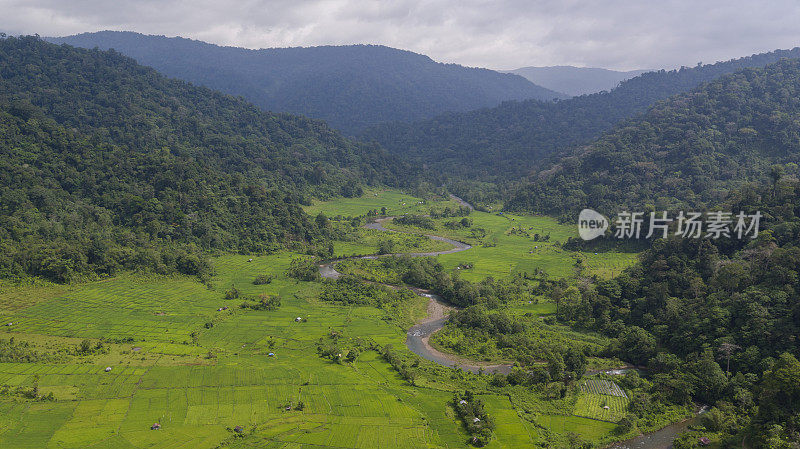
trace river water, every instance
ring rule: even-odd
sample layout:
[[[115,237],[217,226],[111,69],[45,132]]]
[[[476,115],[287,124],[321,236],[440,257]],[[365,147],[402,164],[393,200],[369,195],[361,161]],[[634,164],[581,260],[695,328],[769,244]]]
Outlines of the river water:
[[[670,449],[673,447],[672,442],[679,434],[688,429],[688,427],[698,423],[701,415],[705,413],[707,409],[705,406],[698,410],[694,417],[681,422],[674,423],[657,431],[643,435],[627,440],[610,445],[605,449]]]
[[[487,373],[496,372],[504,374],[510,373],[513,365],[509,364],[495,365],[488,365],[457,360],[452,356],[442,353],[431,346],[428,341],[432,334],[444,327],[449,318],[447,313],[454,308],[445,303],[439,296],[420,289],[411,289],[417,294],[430,299],[427,317],[407,331],[406,346],[414,353],[425,359],[441,365],[470,371],[475,373],[482,372]],[[705,412],[704,408],[699,410],[698,414],[693,418],[667,426],[657,431],[607,446],[606,449],[672,449],[672,441],[682,432],[699,419],[699,415]],[[430,238],[452,244],[453,248],[446,251],[363,256],[355,257],[361,259],[375,259],[379,257],[405,256],[414,257],[427,257],[464,251],[471,248],[469,244],[438,236],[426,235]],[[318,265],[322,278],[337,279],[342,275],[334,268],[335,263],[346,259],[338,259]],[[394,217],[386,217],[365,225],[365,228],[389,232],[401,232],[385,228],[382,223]],[[613,369],[615,374],[624,374],[629,368]],[[381,284],[391,288],[396,288],[396,286]],[[458,197],[453,198],[462,203]],[[468,203],[462,202],[467,206],[471,208]]]
[[[512,364],[482,364],[470,361],[458,360],[452,356],[438,351],[429,344],[429,337],[444,326],[449,318],[447,313],[454,308],[445,303],[439,296],[420,289],[412,289],[416,294],[430,299],[428,310],[429,316],[408,330],[406,344],[411,351],[423,358],[445,366],[463,369],[476,373],[481,372],[489,373],[496,372],[507,374],[511,372]],[[468,244],[436,235],[426,235],[432,239],[448,243],[454,247],[452,249],[441,251],[398,254],[390,254],[378,256],[374,255],[355,257],[357,259],[375,259],[379,257],[405,256],[410,257],[428,257],[465,251],[472,247]],[[333,266],[344,259],[337,259],[319,265],[319,270],[322,277],[330,279],[338,279],[341,275]],[[383,223],[394,217],[386,217],[366,224],[364,228],[388,232],[401,232],[383,227]],[[391,288],[396,288],[396,286],[381,284]]]

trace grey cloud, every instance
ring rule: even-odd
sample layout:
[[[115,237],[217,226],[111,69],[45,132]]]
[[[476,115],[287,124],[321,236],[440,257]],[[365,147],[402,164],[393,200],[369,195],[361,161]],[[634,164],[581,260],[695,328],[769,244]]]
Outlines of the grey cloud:
[[[562,65],[596,66],[622,69],[672,67],[732,58],[759,52],[800,45],[800,3],[790,0],[759,2],[740,0],[708,0],[703,2],[682,0],[648,1],[505,0],[497,1],[453,0],[401,0],[379,1],[338,0],[266,0],[216,1],[157,0],[122,1],[80,0],[0,0],[0,30],[15,34],[63,35],[107,29],[136,31],[149,34],[179,35],[224,45],[244,46],[249,48],[364,43],[377,43],[424,53],[439,61],[496,68],[513,68],[529,65]]]

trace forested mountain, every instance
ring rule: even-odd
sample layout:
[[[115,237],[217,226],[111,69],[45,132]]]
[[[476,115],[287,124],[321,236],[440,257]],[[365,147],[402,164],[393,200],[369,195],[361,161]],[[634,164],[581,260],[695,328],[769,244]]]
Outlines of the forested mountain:
[[[653,385],[650,392],[633,398],[629,408],[636,414],[645,414],[659,402],[684,403],[694,400],[714,407],[709,413],[707,429],[723,433],[723,447],[792,448],[800,444],[800,371],[798,337],[800,325],[800,183],[791,179],[776,179],[774,183],[746,186],[715,206],[722,210],[763,213],[759,236],[755,238],[696,239],[674,237],[656,242],[641,258],[641,263],[614,279],[580,287],[582,294],[561,302],[560,312],[563,319],[619,338],[618,350],[626,360],[646,366]]]
[[[409,124],[390,124],[373,127],[363,134],[363,138],[375,140],[394,153],[402,155],[428,167],[431,176],[442,182],[451,178],[494,180],[516,179],[527,174],[542,158],[573,145],[588,143],[621,121],[644,111],[656,102],[692,89],[703,83],[748,67],[762,67],[784,58],[800,58],[800,47],[792,50],[782,50],[724,62],[671,71],[649,72],[623,82],[615,90],[551,103],[534,101],[508,102],[498,107],[457,114],[448,114],[426,121]]]
[[[204,267],[197,248],[260,252],[293,242],[307,243],[315,240],[320,233],[298,205],[304,196],[359,195],[362,183],[394,183],[408,172],[380,149],[348,141],[323,123],[296,116],[268,114],[242,100],[167,78],[119,53],[54,45],[32,37],[0,39],[0,216],[0,277],[33,274],[61,281],[145,265],[159,271],[203,272]]]
[[[560,214],[590,207],[609,213],[625,209],[645,209],[653,206],[660,211],[685,207],[701,208],[706,205],[718,203],[730,190],[747,181],[769,181],[771,170],[788,170],[796,173],[800,155],[800,59],[786,59],[763,68],[748,68],[656,105],[642,117],[628,121],[590,146],[576,149],[569,157],[563,157],[554,165],[533,176],[533,181],[520,190],[505,204],[508,209]]]
[[[618,71],[600,68],[577,67],[571,66],[548,66],[544,67],[525,67],[508,71],[524,77],[534,83],[543,87],[572,96],[585,95],[614,89],[621,82],[647,72],[646,70]]]
[[[424,119],[449,111],[464,111],[497,105],[506,100],[519,99],[549,100],[566,96],[535,85],[522,77],[488,70],[438,63],[423,55],[377,45],[328,46],[301,48],[278,48],[255,50],[218,46],[190,39],[143,35],[138,33],[105,31],[58,38],[48,38],[51,42],[69,44],[86,48],[114,49],[167,75],[242,97],[262,108],[273,111],[296,113],[325,120],[334,127],[349,132],[355,132],[367,126],[390,121],[408,121]]]

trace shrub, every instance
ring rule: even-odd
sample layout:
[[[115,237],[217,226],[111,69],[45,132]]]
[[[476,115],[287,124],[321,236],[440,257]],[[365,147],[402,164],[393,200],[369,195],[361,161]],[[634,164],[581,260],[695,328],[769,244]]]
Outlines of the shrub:
[[[318,268],[312,259],[294,258],[290,263],[289,269],[286,271],[287,276],[300,280],[307,281],[317,281],[320,277],[319,270]]]
[[[261,275],[256,276],[253,282],[254,285],[264,285],[269,284],[273,281],[273,276],[265,274],[261,274]]]

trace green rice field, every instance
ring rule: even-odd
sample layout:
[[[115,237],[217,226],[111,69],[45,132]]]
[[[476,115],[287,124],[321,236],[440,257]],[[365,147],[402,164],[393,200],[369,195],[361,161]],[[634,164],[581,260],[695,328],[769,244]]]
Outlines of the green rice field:
[[[467,435],[446,408],[451,393],[440,387],[455,388],[461,381],[447,380],[437,388],[411,387],[374,350],[363,353],[354,364],[335,364],[316,355],[315,342],[335,329],[349,338],[356,337],[403,349],[404,330],[373,307],[344,307],[316,301],[319,284],[288,279],[283,273],[294,254],[285,253],[267,256],[224,256],[214,260],[217,272],[212,289],[191,278],[129,274],[69,288],[49,296],[51,286],[43,286],[44,297],[25,306],[3,309],[7,319],[15,325],[0,329],[0,338],[27,342],[36,350],[58,355],[42,363],[0,363],[0,385],[9,389],[37,387],[41,394],[53,393],[54,400],[31,402],[9,392],[0,395],[0,447],[27,448],[61,447],[82,448],[152,447],[157,448],[271,447],[420,448],[466,447]],[[486,402],[502,424],[491,448],[518,448],[518,441],[536,441],[535,427],[521,420],[506,398],[489,395]],[[245,311],[236,307],[237,300],[225,300],[222,292],[233,285],[244,294],[280,295],[283,304],[278,311]],[[108,352],[85,356],[66,354],[86,338],[94,344],[103,338]],[[35,294],[37,289],[27,286],[18,291],[8,286],[0,295],[0,300],[9,301],[22,293]],[[407,323],[416,320],[425,309],[409,303]],[[253,285],[252,279],[260,273],[275,276],[269,285]],[[304,402],[303,410],[286,410],[286,405]],[[229,430],[242,425],[244,437]],[[161,423],[161,430],[149,430],[154,422]],[[229,310],[216,311],[225,304]]]
[[[470,243],[474,247],[468,251],[438,256],[444,266],[454,270],[460,265],[472,265],[470,269],[458,271],[465,280],[477,281],[489,276],[503,277],[516,272],[533,272],[540,268],[555,277],[574,277],[578,275],[597,275],[606,279],[619,274],[636,260],[635,253],[609,252],[596,253],[568,251],[559,246],[570,237],[577,237],[577,229],[571,225],[565,225],[550,217],[505,215],[474,211],[469,216],[473,222],[472,227],[459,230],[448,229],[443,223],[453,219],[436,219],[437,229],[432,231],[391,223],[386,227],[408,232],[431,233]],[[579,257],[585,267],[583,272],[578,271],[576,264]],[[545,236],[549,236],[546,241],[540,241]],[[536,241],[536,234],[540,235],[540,240]]]
[[[564,250],[559,246],[570,237],[578,237],[575,225],[560,224],[555,218],[540,216],[527,216],[474,211],[468,216],[472,221],[472,227],[453,230],[444,224],[457,218],[435,218],[436,229],[430,230],[388,222],[385,227],[415,234],[436,234],[474,245],[469,251],[437,256],[444,266],[455,271],[459,265],[472,265],[471,269],[459,270],[464,279],[477,281],[489,276],[503,277],[516,272],[533,272],[540,268],[555,277],[575,277],[579,275],[597,275],[603,278],[609,278],[619,274],[636,260],[636,254],[620,252],[580,252]],[[306,212],[313,215],[321,212],[330,217],[351,217],[364,215],[371,210],[387,209],[387,215],[396,216],[407,214],[425,215],[432,209],[441,210],[446,207],[456,210],[460,205],[449,199],[432,200],[428,201],[392,189],[376,190],[367,192],[359,198],[343,198],[326,202],[317,202],[305,208]],[[336,242],[335,247],[336,256],[376,253],[377,242],[365,238],[355,242]],[[438,246],[416,250],[412,247],[399,245],[396,252],[419,252],[445,249],[439,241]],[[577,268],[577,260],[581,258],[582,271]]]
[[[216,273],[206,285],[191,277],[128,273],[93,282],[64,286],[39,281],[0,284],[0,314],[7,325],[0,327],[0,340],[24,346],[32,361],[0,361],[0,447],[19,448],[448,448],[468,447],[468,434],[448,404],[455,390],[478,390],[496,426],[489,448],[524,448],[559,440],[569,432],[579,432],[586,441],[608,441],[626,398],[579,392],[573,416],[524,412],[517,401],[524,396],[524,404],[545,404],[540,392],[520,390],[513,401],[507,395],[489,393],[487,377],[456,371],[420,359],[405,348],[406,329],[425,315],[427,300],[419,297],[390,309],[322,302],[318,298],[324,284],[291,279],[284,274],[293,258],[311,256],[283,252],[269,255],[222,255],[211,259]],[[479,239],[468,229],[454,231],[443,226],[444,219],[437,219],[434,232],[396,227],[416,234],[433,233],[463,240],[476,246],[464,252],[438,257],[453,270],[464,261],[475,266],[460,273],[469,280],[543,268],[554,276],[574,277],[576,254],[561,249],[553,242],[565,240],[573,230],[547,217],[511,217],[473,212],[473,227],[487,230]],[[384,206],[389,214],[424,213],[431,207],[458,206],[449,200],[427,202],[395,190],[374,190],[360,198],[313,204],[306,210],[312,214],[322,212],[331,217],[361,215]],[[372,254],[389,239],[397,252],[440,251],[450,246],[421,236],[360,229],[346,241],[334,242],[334,255]],[[334,337],[344,349],[356,343],[377,348],[389,345],[419,373],[412,385],[374,350],[364,350],[353,363],[335,362],[317,355],[318,345]],[[588,272],[611,275],[633,261],[633,255],[609,253],[583,256]],[[257,295],[280,296],[281,307],[273,311],[242,309],[238,304]],[[514,313],[553,314],[554,305],[545,301],[511,305]],[[583,340],[589,337],[554,325],[561,338]],[[548,242],[533,242],[533,233],[551,234]],[[252,281],[263,274],[272,280],[260,286]],[[238,290],[239,299],[225,299],[225,291]],[[610,410],[599,407],[597,400],[607,401]],[[32,390],[40,401],[25,397]],[[511,231],[520,225],[526,232]]]
[[[382,206],[386,208],[387,215],[420,214],[425,214],[434,203],[437,207],[445,207],[458,208],[459,204],[449,199],[432,202],[424,200],[394,189],[367,189],[362,197],[352,198],[340,198],[330,201],[316,201],[310,206],[304,208],[308,214],[313,215],[323,213],[329,217],[343,216],[348,217],[365,215],[371,210],[381,211]]]
[[[575,407],[575,415],[594,419],[616,423],[626,415],[629,399],[626,393],[614,382],[606,380],[593,378],[589,378],[582,381],[580,385],[580,390]]]

